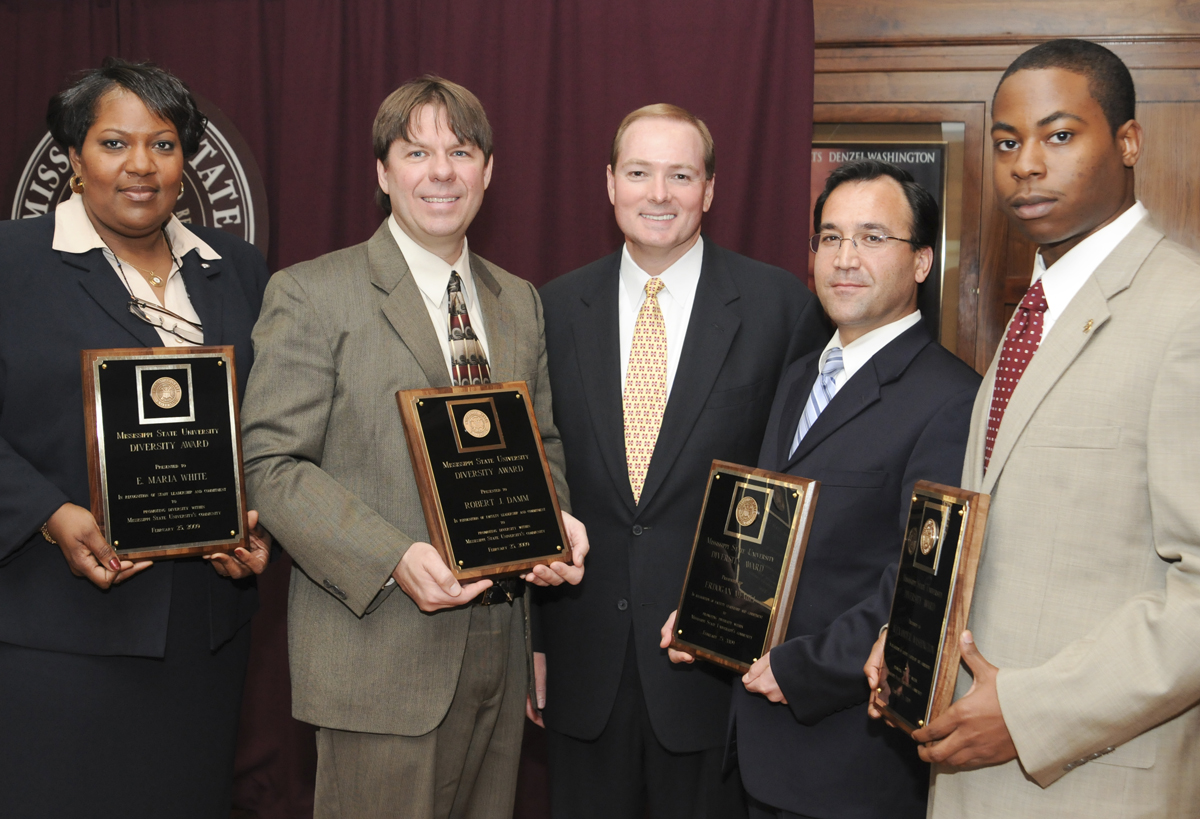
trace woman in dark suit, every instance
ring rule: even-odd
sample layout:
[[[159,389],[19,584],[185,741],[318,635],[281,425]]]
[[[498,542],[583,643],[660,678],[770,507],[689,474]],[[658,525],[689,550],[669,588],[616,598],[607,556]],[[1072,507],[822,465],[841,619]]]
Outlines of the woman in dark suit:
[[[229,817],[233,754],[249,640],[248,622],[257,605],[254,576],[266,566],[270,537],[257,526],[249,548],[201,559],[123,562],[106,543],[90,511],[79,350],[143,346],[234,345],[240,393],[252,363],[250,336],[269,274],[254,247],[220,230],[185,226],[171,214],[181,190],[184,160],[197,152],[206,121],[183,83],[160,68],[110,59],[51,100],[47,119],[53,137],[69,151],[74,195],[45,217],[0,223],[0,814],[25,818]]]

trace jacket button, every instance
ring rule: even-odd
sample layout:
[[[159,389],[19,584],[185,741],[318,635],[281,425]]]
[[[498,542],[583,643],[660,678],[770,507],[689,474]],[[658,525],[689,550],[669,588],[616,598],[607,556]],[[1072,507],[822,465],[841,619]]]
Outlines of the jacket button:
[[[643,527],[639,524],[634,524],[632,528],[632,534],[636,536],[640,536],[643,531]]]
[[[625,599],[620,599],[617,603],[617,607],[619,611],[624,611],[628,609],[628,601]]]

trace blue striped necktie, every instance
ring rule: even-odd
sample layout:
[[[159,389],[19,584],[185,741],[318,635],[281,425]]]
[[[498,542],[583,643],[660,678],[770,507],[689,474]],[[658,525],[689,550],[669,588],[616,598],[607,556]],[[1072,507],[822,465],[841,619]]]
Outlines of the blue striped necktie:
[[[842,348],[834,347],[830,349],[820,375],[815,382],[797,428],[789,454],[789,458],[795,452],[801,441],[823,410],[827,407],[835,393],[835,380],[838,374],[844,370]]]

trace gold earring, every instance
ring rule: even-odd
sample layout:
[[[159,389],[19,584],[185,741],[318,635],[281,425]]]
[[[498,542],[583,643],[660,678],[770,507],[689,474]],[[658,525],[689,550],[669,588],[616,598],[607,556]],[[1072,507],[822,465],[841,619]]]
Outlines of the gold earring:
[[[77,193],[83,193],[85,186],[84,181],[80,175],[76,174],[71,177],[70,184],[73,191]]]
[[[180,194],[181,198],[184,194],[184,183],[181,179],[180,188]]]

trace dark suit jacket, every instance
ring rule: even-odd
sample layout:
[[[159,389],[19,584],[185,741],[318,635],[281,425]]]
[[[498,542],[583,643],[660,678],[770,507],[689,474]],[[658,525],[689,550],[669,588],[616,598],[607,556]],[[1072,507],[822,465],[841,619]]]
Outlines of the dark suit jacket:
[[[65,502],[90,507],[79,350],[83,349],[162,346],[156,330],[128,313],[129,294],[99,249],[79,254],[53,251],[54,214],[34,219],[0,222],[0,641],[29,647],[85,654],[163,656],[173,575],[173,561],[165,561],[106,592],[71,574],[59,549],[43,541],[38,528]],[[239,389],[243,390],[252,361],[250,335],[269,273],[257,249],[225,232],[191,225],[190,229],[223,257],[203,263],[195,251],[182,257],[182,272],[192,304],[204,325],[205,343],[234,345]],[[226,641],[253,614],[258,602],[253,580],[233,582],[212,572],[209,597],[213,648]]]
[[[660,629],[678,602],[713,458],[753,464],[759,449],[773,390],[786,364],[823,344],[827,336],[817,301],[792,274],[722,249],[706,239],[702,270],[679,364],[639,504],[635,506],[625,460],[618,308],[620,251],[557,279],[542,288],[555,417],[564,445],[574,514],[587,525],[591,547],[585,579],[579,587],[539,591],[541,634],[534,647],[547,653],[548,681],[545,721],[552,729],[584,740],[597,737],[606,723],[615,698],[631,627],[644,694],[657,739],[671,751],[688,752],[719,746],[723,740],[729,704],[730,675],[702,662],[690,667],[672,665],[658,645]]]
[[[789,458],[788,451],[818,372],[819,352],[793,364],[781,380],[764,439],[758,466],[821,481],[821,486],[786,641],[770,652],[771,668],[789,704],[773,704],[735,682],[731,724],[743,781],[751,796],[774,807],[811,817],[924,817],[929,768],[917,758],[916,745],[904,734],[866,716],[868,690],[861,667],[888,616],[913,484],[920,479],[958,485],[972,405],[981,377],[930,338],[923,324],[916,324],[883,348],[844,384]]]

